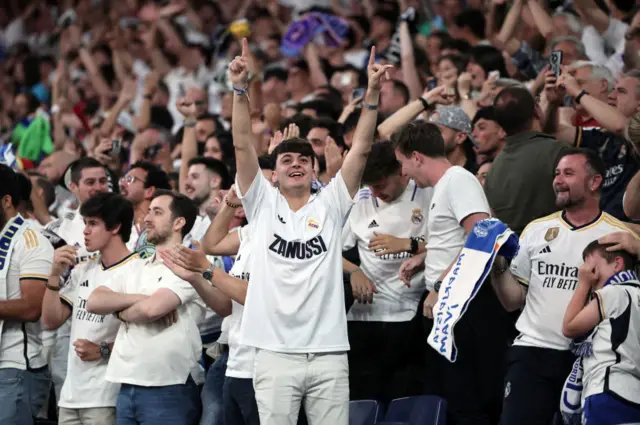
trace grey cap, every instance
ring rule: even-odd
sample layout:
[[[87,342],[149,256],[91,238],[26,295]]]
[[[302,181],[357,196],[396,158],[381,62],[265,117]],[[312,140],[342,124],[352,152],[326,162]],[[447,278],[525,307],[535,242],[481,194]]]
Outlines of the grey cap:
[[[472,131],[471,120],[461,107],[443,107],[436,110],[431,116],[429,121],[435,124],[439,124],[457,131],[466,133],[470,136]]]

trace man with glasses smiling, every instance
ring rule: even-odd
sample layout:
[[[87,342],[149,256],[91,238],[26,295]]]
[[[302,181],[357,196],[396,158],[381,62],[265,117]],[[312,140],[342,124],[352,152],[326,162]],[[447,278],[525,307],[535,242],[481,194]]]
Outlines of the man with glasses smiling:
[[[133,204],[134,210],[134,215],[133,226],[128,246],[130,248],[141,254],[142,258],[147,258],[147,254],[152,254],[153,246],[147,242],[143,221],[148,212],[152,197],[156,189],[171,189],[167,173],[166,173],[158,167],[148,162],[139,161],[133,164],[130,169],[120,180],[119,185],[122,196]]]

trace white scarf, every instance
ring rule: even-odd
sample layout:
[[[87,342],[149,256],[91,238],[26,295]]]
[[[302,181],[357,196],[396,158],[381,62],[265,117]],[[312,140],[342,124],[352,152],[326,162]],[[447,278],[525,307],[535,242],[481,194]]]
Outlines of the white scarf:
[[[11,259],[11,255],[16,243],[20,240],[20,238],[26,227],[24,218],[19,214],[18,214],[7,222],[0,236],[0,300],[6,300],[8,295],[7,290],[7,278],[10,267]],[[0,340],[1,340],[4,321],[0,319]]]
[[[444,279],[440,288],[438,301],[433,308],[434,324],[427,343],[450,362],[456,362],[457,352],[454,337],[454,327],[464,314],[469,305],[480,289],[490,271],[494,261],[498,253],[508,259],[515,257],[519,248],[518,237],[503,223],[499,219],[489,218],[476,223],[454,265]]]

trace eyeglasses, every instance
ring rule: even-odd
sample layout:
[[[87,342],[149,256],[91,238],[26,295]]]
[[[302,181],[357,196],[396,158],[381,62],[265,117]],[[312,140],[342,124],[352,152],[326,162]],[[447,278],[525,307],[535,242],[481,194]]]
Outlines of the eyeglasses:
[[[130,176],[125,176],[120,179],[121,184],[122,183],[125,183],[129,185],[134,183],[137,180],[143,183],[143,184],[146,182],[132,175],[128,175]]]

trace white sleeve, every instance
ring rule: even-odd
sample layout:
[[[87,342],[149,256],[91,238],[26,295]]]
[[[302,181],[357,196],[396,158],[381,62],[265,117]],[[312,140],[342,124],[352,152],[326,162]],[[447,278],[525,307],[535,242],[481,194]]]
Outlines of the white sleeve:
[[[236,177],[236,188],[237,194],[242,203],[248,221],[250,222],[256,218],[261,207],[264,203],[273,204],[276,194],[277,189],[273,188],[268,182],[259,169],[254,179],[247,191],[243,195],[240,191],[240,186],[238,183]]]
[[[349,213],[355,202],[351,196],[342,175],[340,170],[335,177],[321,191],[319,197],[326,198],[326,202],[332,207],[328,210],[337,214],[336,219],[344,225]]]
[[[602,35],[603,38],[608,45],[617,52],[620,51],[620,46],[624,49],[625,38],[625,34],[628,28],[628,24],[614,18],[610,18],[610,22],[608,28]]]
[[[54,250],[50,242],[41,233],[30,228],[27,228],[22,235],[23,240],[18,242],[16,249],[19,253],[20,280],[25,279],[32,279],[44,281],[48,281],[49,273],[50,275],[54,254]]]
[[[475,213],[485,213],[490,215],[490,208],[483,189],[477,178],[467,171],[460,171],[451,176],[447,190],[447,194],[452,212],[459,224],[467,217]]]
[[[586,54],[590,61],[602,65],[606,63],[609,57],[605,53],[605,43],[603,38],[593,26],[588,26],[584,28],[581,38],[582,43],[585,47]]]
[[[342,239],[343,251],[346,251],[352,248],[356,245],[357,241],[355,233],[353,231],[351,224],[351,215],[349,215],[343,228],[342,235]],[[355,207],[351,212],[353,215]]]
[[[198,298],[198,294],[192,285],[176,276],[167,268],[167,274],[163,280],[158,285],[158,289],[165,288],[170,290],[176,294],[180,300],[183,305]]]
[[[622,286],[616,285],[609,285],[595,292],[596,299],[598,304],[601,320],[617,317],[625,311],[630,301],[630,297],[627,291]]]
[[[528,287],[531,276],[531,259],[529,246],[530,242],[529,231],[528,233],[526,227],[520,238],[519,243],[520,245],[518,253],[511,263],[510,271],[520,283]]]

